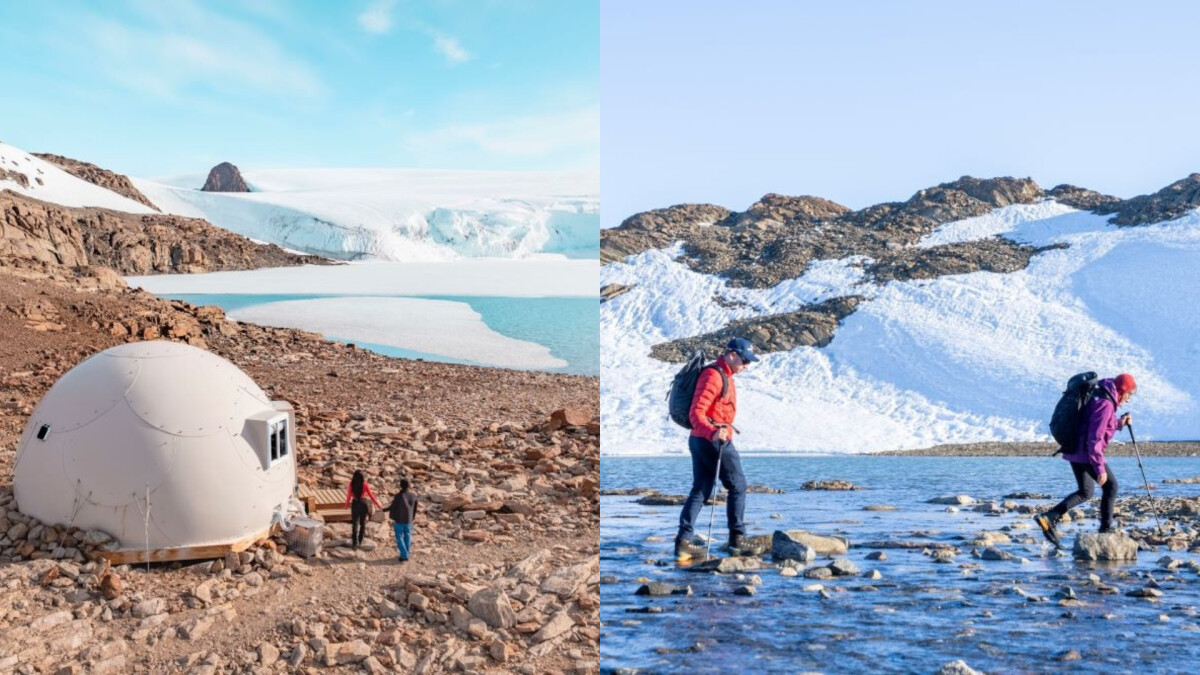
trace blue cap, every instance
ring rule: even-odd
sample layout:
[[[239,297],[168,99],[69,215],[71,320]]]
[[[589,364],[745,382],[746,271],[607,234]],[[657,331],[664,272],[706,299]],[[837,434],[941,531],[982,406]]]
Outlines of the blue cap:
[[[726,348],[737,353],[742,360],[748,363],[759,361],[759,358],[753,352],[753,347],[751,342],[744,338],[739,337],[731,340],[727,343]]]

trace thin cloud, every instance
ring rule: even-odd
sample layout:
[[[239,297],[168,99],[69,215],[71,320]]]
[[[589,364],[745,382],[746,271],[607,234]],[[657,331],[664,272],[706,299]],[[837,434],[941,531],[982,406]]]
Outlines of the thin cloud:
[[[433,33],[434,45],[435,50],[445,56],[448,61],[453,64],[465,62],[471,59],[471,54],[466,50],[462,46],[456,38],[446,35],[437,33]]]
[[[267,35],[248,24],[231,19],[188,1],[172,5],[178,12],[169,15],[156,8],[145,12],[146,27],[136,27],[108,18],[93,16],[85,19],[85,37],[92,62],[104,77],[128,88],[162,98],[173,98],[195,88],[229,91],[244,89],[305,98],[317,97],[325,93],[325,85],[303,61],[290,55]]]
[[[390,32],[394,24],[391,14],[397,0],[376,0],[358,16],[358,23],[364,31],[374,34],[386,34]]]
[[[598,165],[600,136],[600,106],[575,109],[562,114],[525,116],[485,122],[448,125],[408,136],[403,139],[403,146],[424,161],[436,161],[440,157],[474,157],[488,164],[507,161],[541,160],[559,164],[569,164],[573,168],[594,168]]]

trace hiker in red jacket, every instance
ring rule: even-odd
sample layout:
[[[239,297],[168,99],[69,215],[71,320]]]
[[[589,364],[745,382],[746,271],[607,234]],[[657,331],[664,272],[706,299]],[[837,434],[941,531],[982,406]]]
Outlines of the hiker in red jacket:
[[[1120,374],[1116,378],[1100,380],[1096,393],[1087,405],[1077,447],[1063,453],[1062,458],[1070,462],[1078,489],[1045,514],[1034,517],[1047,540],[1056,545],[1060,542],[1054,526],[1070,509],[1092,498],[1095,484],[1102,488],[1100,515],[1100,533],[1112,531],[1114,506],[1118,491],[1117,479],[1107,465],[1104,452],[1115,432],[1132,422],[1129,413],[1118,418],[1115,411],[1133,396],[1136,390],[1134,378],[1128,374]]]
[[[713,494],[719,457],[720,481],[728,491],[727,512],[730,549],[738,549],[743,545],[745,526],[743,520],[746,482],[740,463],[740,457],[732,442],[736,409],[736,389],[733,377],[759,358],[753,354],[751,342],[743,338],[733,338],[720,357],[700,373],[689,412],[692,429],[689,441],[693,475],[692,487],[682,509],[678,534],[675,540],[675,555],[678,560],[690,559],[689,541],[693,534],[693,524],[704,503]]]
[[[353,549],[357,549],[361,544],[365,535],[365,527],[369,512],[369,507],[367,503],[367,498],[375,504],[376,508],[382,509],[365,478],[362,470],[356,470],[347,489],[346,506],[351,507],[352,523],[352,533],[351,540]]]

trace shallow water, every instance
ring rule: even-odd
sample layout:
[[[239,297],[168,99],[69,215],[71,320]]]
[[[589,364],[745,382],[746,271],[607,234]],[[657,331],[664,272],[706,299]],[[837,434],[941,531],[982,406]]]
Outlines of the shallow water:
[[[511,338],[537,343],[549,348],[552,355],[567,362],[567,366],[546,371],[584,375],[598,375],[599,369],[598,298],[554,297],[534,298],[518,297],[450,296],[402,296],[467,303],[492,330]],[[347,296],[303,294],[162,294],[166,298],[183,300],[196,305],[217,305],[227,312],[251,306],[277,302]],[[334,340],[354,343],[361,347],[393,357],[475,365],[489,365],[385,345],[380,345],[328,336]]]
[[[786,490],[786,495],[749,494],[746,516],[750,535],[792,528],[847,537],[853,545],[847,557],[863,571],[880,570],[883,578],[875,582],[860,576],[821,581],[780,575],[774,568],[757,572],[763,581],[754,597],[735,596],[732,589],[745,583],[731,576],[689,572],[669,563],[680,508],[639,506],[632,496],[601,497],[601,575],[617,579],[602,584],[602,669],[632,668],[652,672],[711,672],[749,669],[774,672],[932,672],[955,658],[986,672],[1084,671],[1195,672],[1200,653],[1200,575],[1186,568],[1171,573],[1155,564],[1164,555],[1196,561],[1188,552],[1140,552],[1137,563],[1094,568],[1054,554],[1027,514],[990,516],[965,508],[950,514],[945,506],[924,503],[931,498],[962,493],[986,501],[1019,491],[1050,493],[1054,499],[1017,502],[1048,507],[1075,488],[1068,464],[1055,458],[769,457],[742,457],[748,482]],[[649,488],[684,495],[690,487],[689,459],[605,457],[601,469],[601,488]],[[1199,458],[1147,458],[1145,463],[1157,496],[1195,496],[1200,485],[1163,485],[1161,479],[1200,475]],[[866,542],[895,540],[950,544],[960,548],[953,564],[937,564],[920,550],[886,549],[887,561],[868,561]],[[975,534],[1013,526],[1013,543],[998,546],[1027,561],[983,561],[970,555]],[[1135,459],[1115,457],[1110,464],[1125,496],[1145,492]],[[635,596],[640,577],[693,587],[694,596],[658,598]],[[870,489],[849,492],[803,491],[800,484],[814,479],[844,479]],[[1124,593],[1147,586],[1151,574],[1165,595],[1157,601],[1128,597]],[[1060,528],[1068,548],[1077,531],[1093,531],[1098,523],[1093,517]],[[1052,596],[1066,585],[1078,594],[1078,603],[1063,606]],[[726,540],[723,507],[718,507],[712,536],[718,543]],[[1103,594],[1086,579],[1093,572],[1120,593]],[[827,599],[801,588],[819,582],[833,595]],[[1015,586],[1049,601],[1031,602],[1013,592]],[[698,518],[697,533],[708,530],[709,507]],[[898,511],[870,512],[864,505],[896,505]],[[1056,660],[1071,648],[1080,652],[1083,660]],[[662,614],[636,613],[650,606],[662,607]]]

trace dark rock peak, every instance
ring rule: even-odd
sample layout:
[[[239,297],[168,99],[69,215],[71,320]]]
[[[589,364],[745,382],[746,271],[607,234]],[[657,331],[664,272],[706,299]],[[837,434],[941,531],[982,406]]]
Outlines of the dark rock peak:
[[[1110,213],[1123,202],[1120,198],[1068,184],[1061,184],[1048,191],[1048,196],[1061,203],[1082,210],[1087,210],[1099,213]]]
[[[204,185],[200,190],[211,192],[251,192],[236,166],[228,162],[224,162],[212,168]]]
[[[764,196],[736,218],[732,224],[741,224],[748,220],[770,219],[783,223],[795,222],[809,224],[836,218],[851,211],[848,207],[823,198],[812,196],[788,196],[770,193]]]

